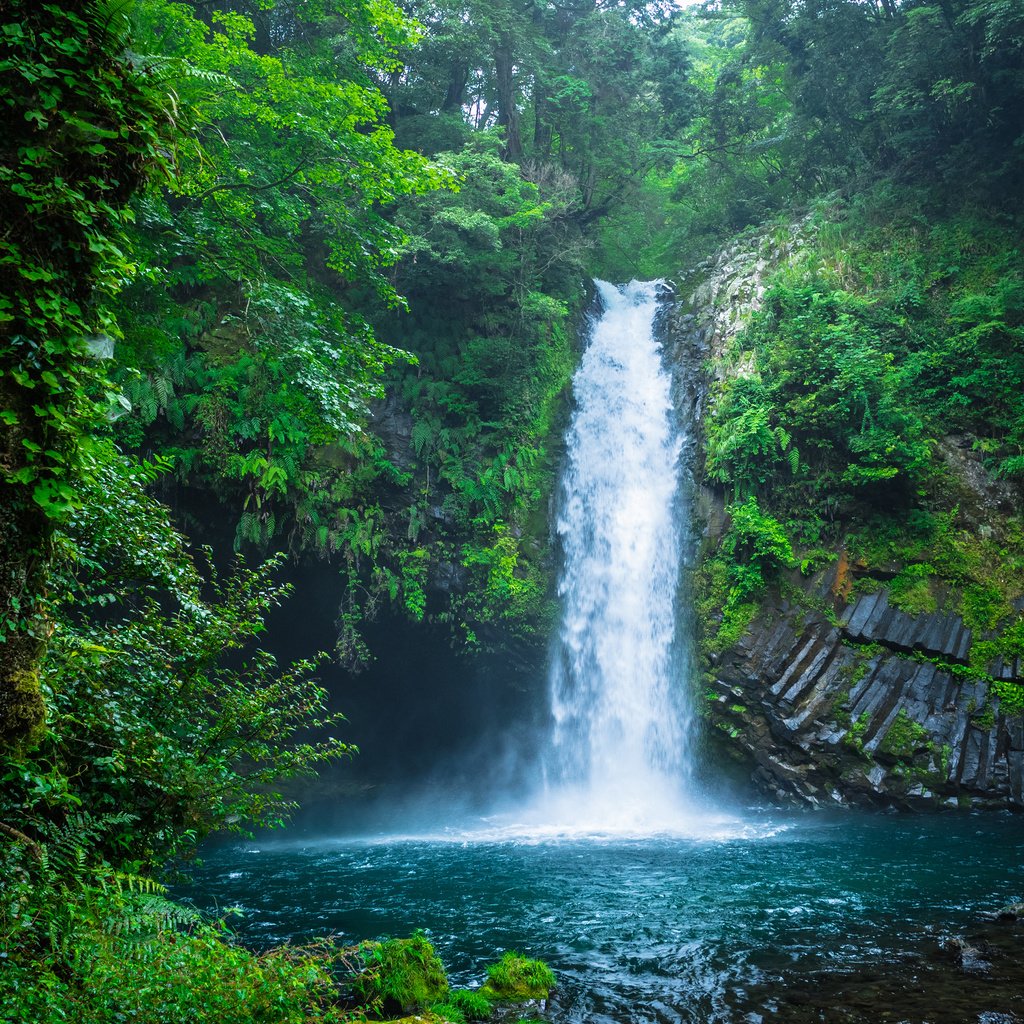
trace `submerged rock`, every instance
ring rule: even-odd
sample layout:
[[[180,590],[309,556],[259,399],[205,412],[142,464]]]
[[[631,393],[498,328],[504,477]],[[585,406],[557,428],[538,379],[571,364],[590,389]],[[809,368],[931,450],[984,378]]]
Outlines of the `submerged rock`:
[[[970,974],[987,974],[991,971],[992,965],[982,950],[977,946],[971,944],[963,937],[958,936],[948,939],[944,944],[944,948],[955,956],[957,962],[963,971]]]
[[[1024,919],[1024,902],[1017,902],[1007,905],[998,910],[994,916],[996,920],[1005,921],[1016,921]]]

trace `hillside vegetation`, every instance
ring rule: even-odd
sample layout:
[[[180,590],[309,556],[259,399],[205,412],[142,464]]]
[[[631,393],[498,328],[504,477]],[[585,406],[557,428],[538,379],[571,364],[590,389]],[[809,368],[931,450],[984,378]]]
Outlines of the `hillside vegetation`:
[[[1024,11],[1016,0],[734,0],[681,11],[671,5],[489,0],[132,2],[10,0],[0,7],[0,214],[0,423],[0,736],[1,1016],[8,1021],[324,1021],[345,1019],[333,947],[251,954],[168,899],[160,884],[212,833],[281,824],[290,809],[277,784],[353,751],[333,738],[327,694],[312,680],[320,654],[286,667],[255,647],[268,609],[287,595],[273,580],[281,559],[325,559],[338,570],[338,658],[353,666],[371,657],[359,627],[384,604],[449,631],[458,648],[543,648],[553,609],[546,513],[588,278],[686,274],[740,232],[783,232],[801,218],[814,228],[796,258],[769,271],[763,306],[723,355],[708,424],[706,478],[726,491],[732,527],[705,569],[705,594],[728,642],[787,567],[829,558],[844,544],[865,566],[894,563],[898,601],[923,609],[953,583],[965,618],[993,635],[980,657],[1024,655],[1022,528],[1017,510],[979,510],[943,456],[951,435],[1014,494],[1024,472],[1024,284],[1020,260],[1024,130]],[[219,544],[224,522],[242,559],[224,574],[181,531]]]

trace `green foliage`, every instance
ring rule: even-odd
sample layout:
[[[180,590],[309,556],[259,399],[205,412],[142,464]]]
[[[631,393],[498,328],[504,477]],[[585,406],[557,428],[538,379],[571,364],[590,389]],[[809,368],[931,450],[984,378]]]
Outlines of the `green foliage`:
[[[60,1024],[71,1020],[102,1024],[120,1024],[127,1019],[178,1024],[215,1017],[227,1024],[338,1024],[346,1018],[335,1005],[337,995],[330,971],[338,953],[326,945],[253,954],[232,943],[223,922],[206,923],[194,912],[168,900],[162,887],[149,879],[78,865],[89,828],[69,821],[60,837],[35,850],[0,848],[0,860],[5,876],[5,897],[0,908],[0,947],[5,963],[0,975],[0,1021]]]
[[[500,624],[522,638],[547,636],[547,627],[552,624],[553,610],[544,577],[538,568],[523,559],[518,540],[504,523],[496,523],[488,543],[463,545],[462,563],[470,572],[465,595],[455,598],[451,614],[460,616],[464,626],[474,631]]]
[[[722,544],[722,550],[732,558],[728,573],[731,584],[727,604],[734,607],[761,596],[767,584],[781,569],[794,566],[794,557],[791,545],[784,528],[776,519],[762,512],[755,497],[751,496],[741,505],[733,505],[726,508],[732,524]]]
[[[446,1001],[449,989],[445,971],[430,942],[422,932],[415,932],[409,939],[390,938],[380,942],[369,942],[361,944],[359,951],[363,964],[362,969],[354,978],[353,987],[361,1002],[376,1012],[410,1012]]]
[[[927,563],[915,563],[905,567],[889,584],[889,601],[895,607],[912,615],[935,612],[939,606],[931,586],[931,579],[935,569]]]
[[[927,729],[917,722],[909,718],[905,709],[901,709],[891,723],[878,749],[880,753],[887,754],[906,763],[912,762],[916,753],[930,749],[930,736]]]
[[[454,1008],[465,1021],[480,1021],[489,1019],[493,1011],[493,1004],[481,990],[475,990],[462,989],[450,992],[446,1001],[445,1008],[447,1010]],[[441,1012],[439,1008],[435,1007],[435,1012]]]
[[[415,463],[407,489],[397,499],[406,509],[388,525],[378,560],[383,581],[391,575],[415,601],[404,604],[410,615],[448,622],[463,640],[481,639],[499,629],[533,643],[544,641],[539,629],[549,611],[544,600],[550,583],[538,557],[547,543],[542,504],[553,483],[554,469],[547,452],[573,368],[570,313],[579,300],[578,276],[581,272],[578,232],[571,228],[572,196],[563,179],[552,172],[536,173],[499,160],[494,136],[482,133],[457,152],[437,155],[460,179],[458,192],[437,192],[398,203],[395,218],[409,237],[395,272],[396,285],[410,298],[410,314],[380,319],[379,332],[412,350],[417,359],[415,368],[395,366],[390,375],[398,405],[411,411],[410,457]],[[442,573],[450,574],[453,562],[467,581],[442,600],[429,584]]]
[[[695,582],[695,605],[705,653],[711,654],[726,650],[738,641],[756,615],[767,585],[777,581],[781,570],[796,565],[790,541],[782,524],[760,510],[757,499],[751,495],[744,503],[726,507],[731,523],[717,550],[704,559]]]
[[[45,708],[34,678],[49,628],[41,609],[54,524],[81,501],[80,484],[89,473],[92,436],[120,404],[103,365],[117,331],[108,308],[110,297],[135,271],[124,238],[132,215],[126,204],[149,170],[166,165],[172,127],[164,94],[127,57],[124,13],[92,0],[67,5],[13,0],[0,11],[0,106],[6,127],[0,146],[0,315],[0,745],[26,749],[39,738]]]
[[[867,756],[864,751],[864,735],[870,722],[870,713],[864,712],[851,722],[848,730],[843,737],[843,743],[863,756]]]
[[[493,1001],[518,1002],[534,999],[546,999],[555,984],[555,975],[543,961],[528,958],[514,951],[507,951],[498,962],[489,966],[487,970],[487,981],[481,990],[482,994]]]
[[[339,1022],[330,970],[337,954],[328,947],[253,955],[231,944],[222,925],[211,925],[167,899],[163,888],[147,876],[194,854],[196,843],[213,831],[278,825],[291,806],[275,789],[281,779],[310,773],[319,763],[352,750],[336,739],[310,740],[340,719],[326,711],[326,693],[309,680],[310,661],[279,672],[271,656],[259,651],[242,661],[241,653],[262,630],[264,613],[286,593],[273,580],[275,561],[253,570],[240,566],[226,579],[200,574],[162,506],[145,492],[162,467],[126,459],[108,443],[94,445],[80,500],[57,533],[47,613],[54,626],[40,675],[48,696],[48,729],[32,752],[0,756],[0,870],[6,882],[0,913],[0,1001],[4,1020],[57,1024],[71,1019],[116,1024],[128,1019],[186,1022],[212,1014],[237,1024]]]
[[[308,660],[280,671],[271,655],[258,651],[243,661],[237,657],[263,629],[263,615],[288,592],[273,582],[275,560],[253,570],[240,565],[227,579],[201,576],[162,507],[144,492],[158,468],[138,464],[108,449],[83,494],[87,501],[72,513],[58,538],[50,601],[54,627],[42,673],[50,709],[47,735],[29,760],[2,760],[3,793],[0,818],[43,841],[72,813],[131,815],[94,844],[90,855],[118,866],[157,868],[169,858],[187,856],[210,831],[279,824],[291,805],[273,788],[279,779],[310,773],[320,762],[350,753],[351,748],[337,739],[308,740],[308,729],[326,730],[341,718],[326,711],[327,694],[308,678],[315,665]]]
[[[190,112],[176,186],[152,191],[137,204],[136,244],[147,266],[119,310],[125,337],[126,384],[143,413],[126,431],[126,440],[174,452],[180,477],[218,492],[238,521],[237,542],[265,546],[278,535],[323,552],[346,547],[346,521],[362,503],[366,482],[387,474],[375,443],[364,436],[370,401],[382,396],[380,374],[402,353],[378,339],[358,308],[365,293],[382,306],[402,303],[385,271],[396,258],[404,235],[382,213],[397,197],[443,186],[451,177],[416,154],[396,149],[381,96],[369,76],[393,68],[393,51],[416,37],[415,26],[389,2],[314,5],[311,9],[256,4],[255,21],[238,12],[212,14],[209,25],[186,4],[150,0],[137,6],[136,46],[157,50],[149,59],[155,75],[175,82],[180,104]]]
[[[0,418],[8,435],[2,469],[4,483],[26,493],[45,515],[60,518],[74,505],[92,430],[104,422],[114,400],[102,361],[96,357],[116,329],[105,301],[135,273],[123,237],[133,218],[126,204],[151,167],[167,166],[166,151],[171,124],[167,95],[125,57],[126,23],[122,12],[93,1],[68,5],[17,2],[5,6],[0,25],[0,104],[7,126],[0,152],[0,216],[6,227],[0,242],[0,266],[4,283],[0,298]]]
[[[753,352],[753,373],[727,378],[718,388],[714,421],[708,430],[708,472],[742,497],[773,482],[778,496],[795,508],[813,510],[826,519],[863,505],[907,497],[924,477],[931,451],[921,414],[904,400],[908,374],[891,353],[903,335],[905,320],[903,313],[886,318],[861,297],[841,290],[826,290],[815,284],[795,286],[778,283],[766,298],[764,310],[753,318],[750,328],[740,338],[734,360]]]
[[[722,550],[703,559],[695,580],[695,609],[701,636],[701,646],[705,654],[714,654],[726,650],[738,642],[758,612],[760,603],[750,600],[746,601],[731,599],[735,588],[732,577],[733,559]]]

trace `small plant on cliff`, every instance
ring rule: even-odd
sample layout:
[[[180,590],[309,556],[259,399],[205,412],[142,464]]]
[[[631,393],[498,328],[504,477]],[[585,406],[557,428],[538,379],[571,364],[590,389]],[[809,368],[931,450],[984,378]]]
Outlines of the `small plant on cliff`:
[[[751,599],[760,597],[769,581],[782,569],[794,565],[794,556],[791,544],[781,523],[761,510],[756,497],[751,496],[743,503],[729,506],[727,510],[733,524],[723,543],[722,548],[732,559],[729,574],[731,585],[728,600],[729,605],[737,606]]]
[[[879,751],[892,756],[903,762],[910,763],[918,751],[929,749],[930,734],[926,728],[909,717],[905,709],[901,709],[891,724],[879,747]]]

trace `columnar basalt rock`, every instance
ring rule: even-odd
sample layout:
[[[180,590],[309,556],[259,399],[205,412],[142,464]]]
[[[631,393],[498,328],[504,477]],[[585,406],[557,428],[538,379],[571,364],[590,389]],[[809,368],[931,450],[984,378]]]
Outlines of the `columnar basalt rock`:
[[[775,798],[812,804],[910,808],[942,806],[1024,807],[1024,720],[1003,714],[987,682],[956,671],[966,663],[971,637],[959,616],[941,612],[912,616],[890,607],[885,588],[847,603],[832,593],[835,571],[817,580],[808,595],[832,600],[833,615],[788,602],[769,600],[738,644],[714,660],[709,686],[714,695],[711,716],[723,736],[749,759],[754,783]]]

